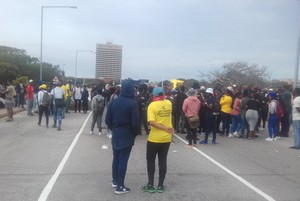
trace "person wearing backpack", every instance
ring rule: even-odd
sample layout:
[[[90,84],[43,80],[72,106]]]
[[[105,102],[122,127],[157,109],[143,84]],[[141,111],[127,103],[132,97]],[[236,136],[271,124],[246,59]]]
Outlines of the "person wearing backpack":
[[[270,100],[269,107],[269,112],[268,125],[269,137],[265,139],[268,141],[272,141],[277,140],[278,128],[278,123],[279,119],[276,113],[276,108],[278,103],[277,98],[277,97],[276,93],[272,91],[268,95]]]
[[[38,106],[39,112],[38,123],[36,123],[40,126],[41,126],[41,122],[43,113],[45,113],[46,123],[46,128],[48,128],[49,122],[49,108],[51,101],[51,97],[47,90],[47,88],[46,84],[42,84],[39,88],[38,97]]]
[[[59,131],[61,130],[62,120],[62,111],[64,110],[65,104],[64,95],[64,91],[61,87],[60,88],[61,84],[60,82],[56,82],[54,83],[55,87],[51,92],[51,95],[53,99],[53,117],[54,123],[52,127],[53,128],[57,128],[58,132]],[[57,126],[57,122],[58,120],[58,124]]]
[[[90,134],[93,134],[94,132],[94,128],[96,121],[99,131],[99,135],[101,135],[102,130],[101,121],[103,113],[105,106],[105,101],[103,96],[102,95],[102,90],[103,89],[99,88],[97,90],[97,95],[93,97],[92,101],[91,102],[91,109],[93,113],[93,117],[91,125],[91,129]]]

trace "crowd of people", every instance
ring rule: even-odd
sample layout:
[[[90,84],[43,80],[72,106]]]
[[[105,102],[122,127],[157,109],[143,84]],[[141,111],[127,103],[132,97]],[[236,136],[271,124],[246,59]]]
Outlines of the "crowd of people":
[[[15,99],[19,99],[17,106],[23,107],[23,101],[20,97],[22,93],[27,102],[27,115],[32,117],[37,107],[38,115],[38,126],[42,125],[42,116],[45,115],[46,127],[49,128],[49,115],[53,115],[53,128],[62,129],[62,120],[69,111],[71,100],[74,100],[74,113],[87,113],[90,109],[92,113],[92,120],[90,134],[94,134],[94,128],[97,121],[99,135],[103,134],[102,129],[106,129],[107,137],[111,138],[113,152],[112,173],[112,185],[115,189],[115,194],[122,194],[131,191],[124,184],[128,161],[136,136],[145,133],[147,137],[146,157],[147,163],[148,183],[141,188],[147,192],[163,192],[165,176],[167,171],[167,158],[169,147],[172,141],[172,133],[186,134],[187,146],[192,147],[199,143],[204,145],[209,143],[209,135],[212,134],[211,144],[217,144],[217,134],[231,138],[242,138],[251,141],[255,140],[263,129],[268,129],[268,136],[267,141],[275,141],[282,137],[289,137],[290,125],[293,124],[294,144],[290,149],[300,149],[300,88],[291,89],[287,86],[278,90],[268,89],[260,89],[256,87],[239,87],[235,85],[216,88],[207,88],[196,83],[186,90],[184,86],[177,86],[174,90],[170,87],[154,87],[144,84],[137,86],[130,80],[123,81],[122,85],[112,86],[108,84],[104,87],[96,86],[89,92],[86,85],[77,84],[73,87],[72,82],[55,82],[50,84],[40,83],[38,87],[34,87],[33,80],[29,80],[29,84],[25,87],[18,82],[19,88],[13,86],[8,81],[6,89],[2,89],[2,94],[6,94],[5,101],[8,116],[7,121],[13,121],[12,109],[15,105]],[[157,188],[154,187],[155,164],[156,156],[158,156],[159,163],[159,179]],[[203,133],[204,139],[198,139],[197,133]]]

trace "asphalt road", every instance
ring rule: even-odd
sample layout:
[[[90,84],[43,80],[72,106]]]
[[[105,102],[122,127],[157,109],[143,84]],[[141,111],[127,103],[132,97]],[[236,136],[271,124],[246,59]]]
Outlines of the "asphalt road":
[[[165,182],[165,192],[152,194],[144,192],[140,189],[147,181],[146,158],[145,160],[146,135],[138,136],[130,158],[125,182],[127,186],[131,188],[131,192],[123,195],[115,195],[114,190],[111,186],[111,169],[112,153],[110,141],[103,132],[102,136],[89,134],[91,119],[88,114],[71,113],[66,115],[61,131],[45,127],[45,120],[43,116],[41,128],[37,124],[37,116],[28,117],[25,111],[15,115],[13,122],[5,122],[5,118],[0,119],[0,201],[113,201],[117,200],[128,201],[166,200],[171,201],[190,201],[194,200],[209,201],[256,201],[272,200],[285,201],[300,201],[300,151],[287,149],[293,142],[292,137],[281,139],[275,142],[269,142],[265,141],[267,130],[263,131],[256,140],[252,141],[217,136],[218,145],[199,145],[195,148],[189,148],[185,146],[184,134],[174,134],[174,142],[171,146],[168,157],[168,170]],[[155,183],[158,181],[156,172]]]

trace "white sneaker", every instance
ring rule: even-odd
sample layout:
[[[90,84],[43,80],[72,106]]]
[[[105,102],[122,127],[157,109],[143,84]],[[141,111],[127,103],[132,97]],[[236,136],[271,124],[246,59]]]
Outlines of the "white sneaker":
[[[112,134],[108,134],[108,138],[111,139],[112,138]]]
[[[264,140],[268,141],[273,141],[273,139],[269,137]]]
[[[92,135],[93,133],[93,131],[89,131],[91,132],[88,134]]]
[[[228,134],[230,135],[227,137],[232,138],[235,136],[233,134]]]
[[[103,133],[99,132],[99,136],[101,136],[101,134]]]
[[[240,136],[236,131],[233,133],[234,137],[240,137]]]
[[[275,137],[276,140],[279,140],[280,138],[280,136]]]

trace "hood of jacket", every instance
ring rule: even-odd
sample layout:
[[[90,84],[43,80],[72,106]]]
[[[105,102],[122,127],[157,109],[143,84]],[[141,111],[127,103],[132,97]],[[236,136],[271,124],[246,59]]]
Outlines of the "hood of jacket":
[[[101,100],[105,98],[99,94],[98,93],[95,97],[99,102]]]
[[[120,95],[122,97],[126,97],[134,99],[135,95],[135,92],[133,84],[131,81],[127,81],[127,80],[123,82],[122,85]]]
[[[189,102],[197,102],[197,100],[200,100],[195,96],[188,96],[187,99]]]

